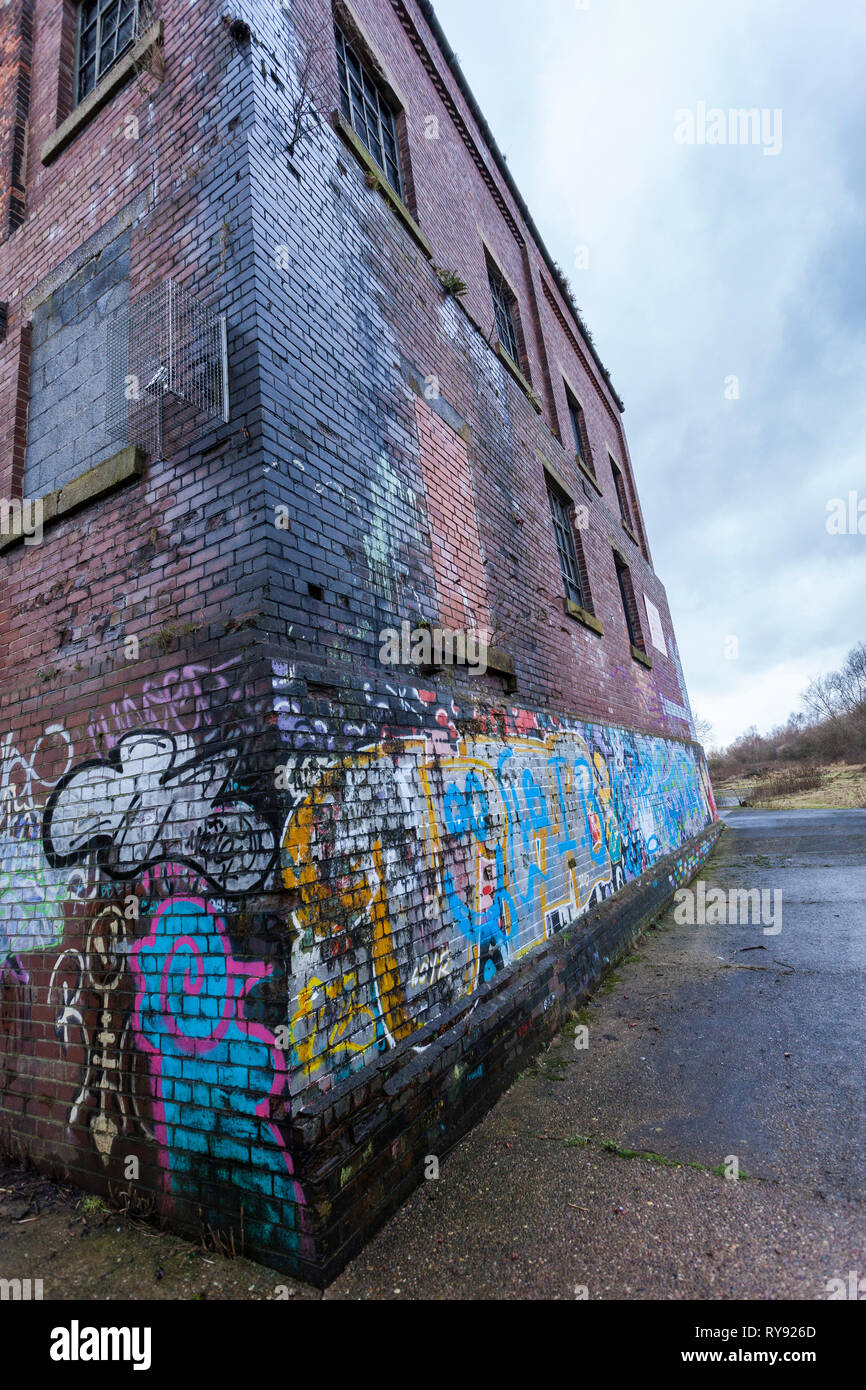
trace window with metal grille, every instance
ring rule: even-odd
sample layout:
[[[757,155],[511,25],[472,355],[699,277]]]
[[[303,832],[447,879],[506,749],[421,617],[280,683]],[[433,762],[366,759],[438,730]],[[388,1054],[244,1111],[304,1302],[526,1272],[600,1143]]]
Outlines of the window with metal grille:
[[[79,9],[77,72],[77,101],[81,102],[120,57],[133,45],[138,35],[141,18],[142,0],[82,0]]]
[[[614,550],[614,559],[626,623],[631,646],[641,651],[645,650],[644,640],[640,624],[632,580],[628,565],[619,553]]]
[[[589,471],[594,472],[594,467],[588,437],[583,409],[567,387],[566,394],[576,453],[580,461]]]
[[[341,27],[337,24],[335,31],[342,113],[399,196],[403,198],[403,185],[401,175],[396,116],[393,105],[379,80],[362,60]]]
[[[580,560],[571,515],[571,503],[567,496],[548,478],[547,483],[548,496],[553,520],[555,537],[565,591],[565,597],[581,608],[589,610],[590,606],[586,586],[582,577]]]
[[[629,529],[633,531],[634,529],[625,482],[622,472],[611,457],[611,467],[622,520]]]
[[[520,364],[518,341],[515,319],[514,298],[502,275],[495,267],[488,263],[488,275],[495,316],[496,325],[499,341],[516,365]]]

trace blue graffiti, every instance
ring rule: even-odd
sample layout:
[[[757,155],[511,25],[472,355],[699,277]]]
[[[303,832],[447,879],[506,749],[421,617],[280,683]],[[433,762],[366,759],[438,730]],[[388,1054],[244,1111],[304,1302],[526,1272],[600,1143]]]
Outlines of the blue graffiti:
[[[264,1244],[280,1246],[293,1252],[299,1248],[303,1197],[279,1131],[270,1118],[272,1103],[284,1088],[284,1065],[273,1034],[243,1015],[248,992],[269,970],[262,964],[238,963],[233,957],[223,924],[204,901],[190,898],[168,901],[154,919],[150,935],[136,947],[132,959],[138,985],[134,1025],[139,1044],[151,1055],[158,1136],[167,1167],[167,1183],[172,1196],[201,1207],[212,1223],[225,1208],[220,1189],[235,1188],[246,1234]]]

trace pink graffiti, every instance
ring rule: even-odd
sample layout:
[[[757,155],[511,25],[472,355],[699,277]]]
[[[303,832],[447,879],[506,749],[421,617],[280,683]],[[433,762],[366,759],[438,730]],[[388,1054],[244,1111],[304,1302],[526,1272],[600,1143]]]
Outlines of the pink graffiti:
[[[301,1254],[311,1254],[304,1192],[295,1178],[292,1160],[273,1114],[289,1108],[286,1060],[269,1028],[245,1017],[245,1006],[252,988],[272,975],[272,967],[262,962],[240,962],[234,958],[223,918],[205,898],[180,896],[167,900],[152,919],[149,935],[137,943],[129,958],[137,981],[133,1025],[138,1046],[151,1057],[154,1103],[154,1123],[164,1184],[170,1199],[191,1180],[184,1167],[185,1145],[178,1146],[178,1134],[187,1129],[187,1091],[190,1081],[226,1094],[234,1128],[220,1132],[213,1107],[201,1102],[194,1130],[203,1125],[213,1143],[240,1130],[263,1162],[284,1164],[283,1191],[291,1195],[297,1215],[296,1239]],[[244,1086],[234,1088],[224,1074],[237,1063],[250,1075],[270,1072],[273,1081],[268,1092],[257,1100]]]
[[[228,689],[229,681],[223,673],[238,665],[238,658],[213,668],[202,664],[190,664],[166,673],[160,678],[145,681],[138,697],[128,694],[109,705],[107,711],[88,724],[88,733],[95,750],[101,753],[104,739],[116,739],[127,731],[155,722],[173,732],[192,733],[211,726],[210,702],[215,691]],[[231,692],[231,701],[240,700],[244,694],[239,688]]]

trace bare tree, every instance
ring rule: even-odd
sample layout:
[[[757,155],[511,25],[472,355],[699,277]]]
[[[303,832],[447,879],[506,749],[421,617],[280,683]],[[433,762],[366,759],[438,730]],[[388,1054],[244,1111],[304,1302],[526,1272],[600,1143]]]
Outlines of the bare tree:
[[[697,741],[705,747],[714,736],[714,730],[711,722],[701,717],[695,712],[694,719],[694,724]]]
[[[291,159],[297,148],[312,132],[322,119],[321,110],[326,95],[323,74],[323,50],[321,40],[317,38],[307,49],[297,67],[286,132],[287,138],[286,151]]]
[[[813,680],[802,696],[806,707],[810,714],[819,719],[836,719],[846,716],[866,714],[866,643],[862,642],[850,651],[841,669]]]

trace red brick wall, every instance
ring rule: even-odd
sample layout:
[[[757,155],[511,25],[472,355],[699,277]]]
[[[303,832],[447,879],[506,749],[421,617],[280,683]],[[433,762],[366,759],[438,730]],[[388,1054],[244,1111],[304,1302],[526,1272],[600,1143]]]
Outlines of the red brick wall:
[[[490,630],[491,624],[487,588],[466,442],[438,417],[423,400],[416,398],[415,404],[422,465],[426,489],[426,502],[432,542],[432,556],[440,603],[439,622],[442,628]]]
[[[540,701],[579,708],[585,715],[652,731],[664,727],[689,736],[683,720],[672,724],[661,697],[678,707],[687,704],[674,660],[652,649],[652,672],[631,660],[611,547],[622,548],[630,564],[643,625],[643,592],[656,604],[669,637],[672,630],[665,591],[653,571],[619,407],[529,231],[415,0],[350,0],[351,20],[403,107],[417,221],[431,243],[435,264],[458,274],[469,288],[459,304],[487,338],[494,324],[485,257],[486,246],[517,294],[532,383],[544,407],[540,416],[523,408],[521,393],[506,379],[505,391],[519,402],[510,417],[511,438],[502,441],[492,418],[488,437],[479,419],[477,387],[445,334],[429,336],[429,317],[443,312],[432,273],[425,311],[395,277],[390,317],[395,335],[423,373],[435,375],[442,396],[477,431],[472,451],[476,510],[495,627],[523,665],[525,689]],[[606,631],[601,639],[562,615],[559,567],[550,526],[541,457],[548,459],[590,514],[589,529],[583,538],[595,609]],[[326,35],[317,44],[327,108],[338,108],[337,70],[329,38],[332,10],[327,0],[306,0],[298,9],[299,23],[307,35]],[[583,406],[601,497],[583,479],[574,457],[563,375]],[[622,529],[609,455],[620,465],[630,495],[639,546]],[[438,138],[427,139],[431,118],[438,122]]]

